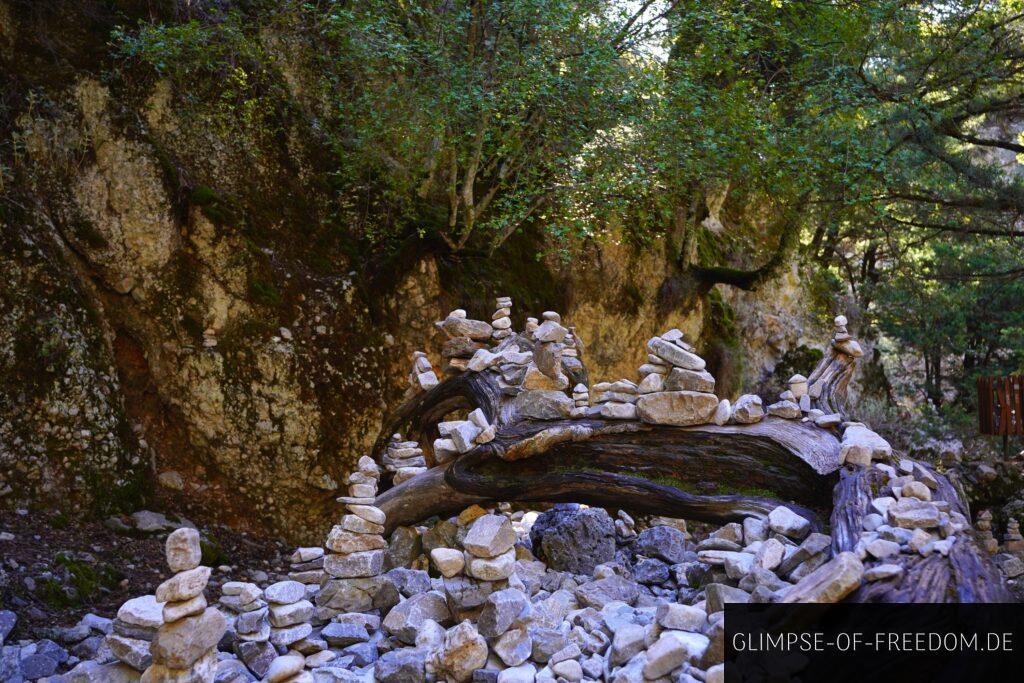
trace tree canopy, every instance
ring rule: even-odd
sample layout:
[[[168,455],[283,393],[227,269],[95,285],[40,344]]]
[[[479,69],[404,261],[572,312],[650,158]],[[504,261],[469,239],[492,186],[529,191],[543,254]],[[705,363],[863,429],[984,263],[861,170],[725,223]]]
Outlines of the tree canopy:
[[[559,239],[599,240],[613,232],[641,241],[664,236],[678,272],[692,283],[756,288],[791,257],[842,280],[869,326],[873,325],[919,351],[928,366],[925,396],[940,404],[950,357],[959,359],[955,386],[962,396],[973,374],[1022,369],[1024,190],[1018,161],[1024,104],[1024,1],[999,2],[874,0],[479,0],[254,2],[197,4],[175,20],[123,28],[112,41],[126,63],[194,89],[197,77],[245,101],[298,108],[333,152],[337,212],[373,242],[384,245],[413,234],[453,251],[497,249],[517,231],[536,227]],[[285,67],[269,44],[282,38],[302,47],[317,76],[298,103],[283,84]]]

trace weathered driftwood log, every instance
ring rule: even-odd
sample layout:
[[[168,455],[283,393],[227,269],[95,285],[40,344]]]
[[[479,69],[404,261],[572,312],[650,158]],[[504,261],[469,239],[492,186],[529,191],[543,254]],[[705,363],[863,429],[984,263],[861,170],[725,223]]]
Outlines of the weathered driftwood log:
[[[386,423],[374,453],[378,458],[392,432],[402,432],[422,445],[432,469],[382,493],[376,503],[386,513],[388,530],[436,515],[450,515],[477,501],[572,501],[711,522],[735,521],[750,516],[763,516],[782,503],[810,520],[820,530],[829,525],[834,553],[855,549],[873,498],[889,479],[880,469],[842,464],[839,441],[834,433],[808,422],[769,417],[756,424],[678,427],[596,418],[548,421],[524,420],[500,385],[495,371],[462,373],[411,399]],[[937,552],[927,557],[903,553],[886,561],[902,564],[904,572],[892,579],[866,583],[848,599],[859,601],[1005,601],[1011,598],[991,560],[979,549],[968,531],[956,539],[947,556]],[[827,413],[845,414],[845,393],[861,349],[837,319],[837,329],[826,355],[808,379],[812,405]],[[476,446],[447,465],[434,465],[430,443],[438,436],[437,423],[454,411],[479,408],[498,429],[495,440]],[[929,469],[938,486],[933,495],[969,519],[969,510],[945,477]],[[522,349],[530,343],[525,338],[515,337]]]

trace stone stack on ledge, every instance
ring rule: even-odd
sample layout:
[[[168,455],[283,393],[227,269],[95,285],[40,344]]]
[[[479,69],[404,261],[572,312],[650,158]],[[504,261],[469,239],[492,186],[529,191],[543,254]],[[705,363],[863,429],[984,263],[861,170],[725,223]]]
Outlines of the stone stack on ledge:
[[[450,421],[438,423],[438,429],[441,436],[433,442],[435,460],[439,465],[448,462],[478,445],[487,443],[494,439],[496,432],[494,425],[489,424],[482,410],[478,408],[469,413],[467,420]]]
[[[156,591],[156,601],[164,603],[162,611],[163,625],[159,627],[150,647],[152,662],[140,679],[145,683],[152,683],[191,680],[212,680],[217,666],[217,646],[226,629],[226,620],[219,610],[208,606],[203,592],[210,577],[211,569],[200,565],[201,553],[199,534],[195,529],[182,528],[170,533],[165,546],[167,563],[175,575],[161,584]]]
[[[442,348],[442,355],[446,362],[444,369],[445,374],[456,374],[466,371],[469,367],[469,362],[477,351],[485,347],[485,343],[491,340],[494,329],[491,324],[484,321],[468,319],[465,310],[457,309],[448,314],[445,320],[436,322],[435,326],[443,332],[447,338]]]
[[[714,393],[715,379],[705,369],[706,363],[683,338],[683,333],[676,328],[658,336],[654,337],[647,342],[648,362],[640,368],[643,375],[635,403],[636,417],[647,423],[681,426],[711,423],[720,402]]]
[[[982,548],[990,554],[994,554],[998,552],[999,546],[998,542],[995,538],[992,529],[992,513],[988,510],[981,510],[977,516],[977,521],[975,525],[977,541]]]
[[[393,474],[393,483],[397,485],[427,470],[426,462],[422,449],[416,441],[401,441],[401,434],[394,434],[391,441],[388,445],[382,459],[385,470]]]
[[[439,382],[438,378],[428,357],[424,351],[415,351],[413,354],[413,367],[408,379],[409,379],[410,388],[407,392],[407,397],[423,391],[428,391],[436,386]]]
[[[511,316],[512,299],[509,297],[496,297],[496,309],[492,317],[491,325],[493,329],[491,336],[495,342],[499,342],[513,334]]]

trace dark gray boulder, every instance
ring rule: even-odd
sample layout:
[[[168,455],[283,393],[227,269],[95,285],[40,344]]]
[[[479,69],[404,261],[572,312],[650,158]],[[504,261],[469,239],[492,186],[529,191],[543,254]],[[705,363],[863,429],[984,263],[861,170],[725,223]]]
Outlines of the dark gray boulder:
[[[531,530],[531,540],[533,551],[553,569],[580,574],[591,574],[596,566],[614,560],[616,549],[614,523],[606,511],[600,508],[583,508],[574,504],[560,504],[539,516]]]

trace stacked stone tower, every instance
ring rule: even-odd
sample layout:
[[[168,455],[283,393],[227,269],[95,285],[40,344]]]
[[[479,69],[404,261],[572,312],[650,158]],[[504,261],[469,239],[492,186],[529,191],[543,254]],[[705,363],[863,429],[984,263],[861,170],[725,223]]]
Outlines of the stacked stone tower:
[[[217,661],[216,647],[226,629],[226,620],[219,610],[208,606],[204,593],[211,571],[209,567],[201,566],[201,551],[198,531],[182,527],[171,533],[166,541],[166,559],[171,570],[176,573],[157,588],[156,600],[164,603],[162,614],[164,623],[158,630],[150,648],[153,662],[140,679],[145,683],[168,683],[188,680],[210,682],[214,680]]]

